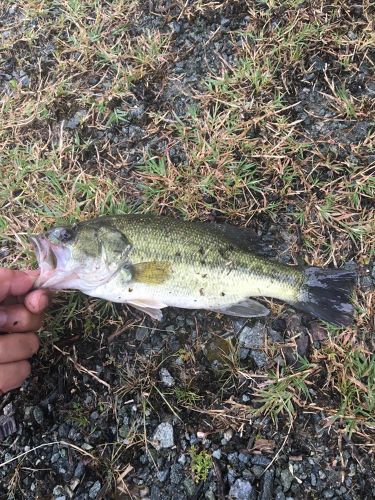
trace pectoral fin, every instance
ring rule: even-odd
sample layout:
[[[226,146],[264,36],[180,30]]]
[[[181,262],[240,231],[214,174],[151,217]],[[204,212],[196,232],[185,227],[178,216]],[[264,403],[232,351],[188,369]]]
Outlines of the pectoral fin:
[[[133,280],[137,282],[149,284],[160,284],[166,281],[170,274],[170,262],[165,262],[153,261],[151,262],[144,262],[136,264],[132,266],[132,270]]]
[[[265,306],[258,302],[251,299],[247,299],[236,304],[227,305],[220,308],[211,309],[220,313],[232,316],[245,317],[260,317],[265,316],[269,314],[269,310]]]
[[[161,321],[163,316],[161,309],[168,306],[166,304],[159,302],[150,300],[150,301],[146,300],[142,301],[140,300],[136,300],[131,302],[127,302],[127,304],[132,306],[144,313],[148,314],[152,318]]]

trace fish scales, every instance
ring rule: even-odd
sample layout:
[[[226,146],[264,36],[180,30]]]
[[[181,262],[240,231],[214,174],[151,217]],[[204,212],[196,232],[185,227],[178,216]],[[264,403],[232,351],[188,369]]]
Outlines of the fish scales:
[[[182,307],[193,307],[198,303],[207,307],[218,307],[222,305],[236,303],[249,297],[262,296],[277,297],[282,294],[291,300],[295,299],[299,283],[304,279],[301,271],[268,260],[237,248],[234,244],[217,232],[214,225],[190,222],[181,224],[179,220],[172,219],[134,216],[130,215],[125,218],[111,217],[105,218],[107,223],[122,232],[129,241],[133,249],[130,255],[131,264],[152,261],[164,261],[172,264],[169,276],[164,283],[156,285],[146,285],[133,283],[132,291],[125,294],[129,300],[136,298],[136,294],[151,293],[152,297],[164,298],[165,295],[174,295],[175,305]]]

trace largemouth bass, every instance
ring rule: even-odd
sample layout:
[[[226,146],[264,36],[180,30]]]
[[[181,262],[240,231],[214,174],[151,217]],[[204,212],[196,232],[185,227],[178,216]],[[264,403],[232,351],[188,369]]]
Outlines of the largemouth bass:
[[[276,298],[326,321],[339,325],[351,324],[353,308],[349,301],[355,276],[351,271],[310,267],[302,269],[272,261],[249,250],[252,245],[245,230],[229,226],[187,221],[146,215],[105,216],[65,227],[55,227],[43,234],[30,237],[35,249],[40,269],[40,275],[35,286],[53,289],[77,289],[88,295],[115,302],[128,304],[160,320],[163,308],[170,306],[191,309],[205,309],[239,317],[258,317],[268,315],[268,309],[252,297],[262,297]]]

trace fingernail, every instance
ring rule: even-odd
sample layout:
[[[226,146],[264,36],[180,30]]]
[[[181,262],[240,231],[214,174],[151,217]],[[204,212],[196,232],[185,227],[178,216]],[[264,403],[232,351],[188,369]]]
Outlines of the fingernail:
[[[4,311],[0,311],[0,326],[4,325],[5,323],[6,325],[7,319],[7,315]]]

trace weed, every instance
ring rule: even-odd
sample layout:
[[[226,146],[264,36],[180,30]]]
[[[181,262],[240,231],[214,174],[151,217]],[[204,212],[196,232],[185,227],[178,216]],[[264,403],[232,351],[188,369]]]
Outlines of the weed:
[[[85,427],[89,424],[89,420],[86,415],[87,411],[80,403],[79,403],[74,402],[72,406],[68,412],[66,417],[68,421],[69,421],[80,428],[84,428]]]
[[[188,406],[192,406],[195,403],[202,399],[202,396],[200,396],[196,393],[195,392],[183,387],[177,387],[174,389],[174,393],[176,397],[178,405],[179,404],[183,404]]]
[[[207,480],[209,473],[213,467],[211,455],[205,450],[199,452],[195,446],[192,446],[189,451],[191,459],[191,469],[194,480],[197,483]]]

